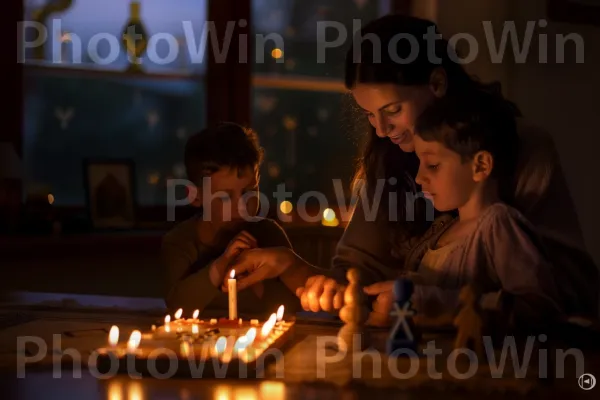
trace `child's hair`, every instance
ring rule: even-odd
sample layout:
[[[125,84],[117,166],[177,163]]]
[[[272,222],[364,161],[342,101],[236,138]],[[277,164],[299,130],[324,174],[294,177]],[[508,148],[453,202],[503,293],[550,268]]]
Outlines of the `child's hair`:
[[[206,128],[191,136],[186,143],[184,155],[184,162],[188,179],[197,184],[201,184],[202,178],[210,175],[223,167],[257,169],[262,162],[264,151],[260,146],[258,136],[254,130],[229,122],[223,122],[214,127]]]
[[[480,151],[487,151],[493,156],[493,168],[490,176],[497,180],[501,199],[506,202],[512,202],[514,190],[514,176],[518,161],[519,145],[519,138],[516,125],[516,118],[519,114],[512,104],[497,96],[483,91],[467,97],[457,96],[445,96],[426,109],[416,121],[415,133],[425,141],[436,141],[441,143],[451,150],[459,154],[463,162],[470,160]]]

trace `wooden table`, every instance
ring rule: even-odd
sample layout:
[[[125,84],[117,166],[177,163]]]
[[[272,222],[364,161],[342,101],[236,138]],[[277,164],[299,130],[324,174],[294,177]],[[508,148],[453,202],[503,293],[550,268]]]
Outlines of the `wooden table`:
[[[265,379],[156,379],[152,378],[134,379],[127,376],[117,376],[101,381],[84,369],[79,377],[69,368],[53,370],[51,366],[37,367],[25,370],[25,378],[17,378],[15,343],[17,336],[33,335],[48,339],[53,334],[63,333],[63,349],[81,339],[70,334],[65,335],[65,326],[73,332],[95,326],[109,327],[114,323],[121,325],[129,323],[143,329],[156,320],[154,316],[135,316],[120,314],[22,310],[19,318],[14,318],[15,323],[0,325],[0,387],[3,399],[84,399],[89,400],[202,399],[267,399],[272,400],[288,398],[311,399],[399,398],[403,399],[442,398],[446,399],[463,398],[499,398],[504,396],[496,393],[485,395],[481,392],[457,389],[449,390],[447,385],[425,385],[404,390],[398,380],[389,382],[389,377],[376,380],[354,379],[342,385],[326,380],[321,381],[297,379],[303,374],[297,368],[309,368],[311,348],[302,347],[302,343],[319,335],[335,336],[339,328],[331,323],[318,323],[298,320],[294,342],[284,353],[285,377],[277,379],[274,368],[266,368]],[[567,369],[564,377],[547,386],[541,386],[525,397],[576,399],[599,395],[600,386],[588,392],[579,389],[573,369]],[[586,354],[585,372],[591,372],[600,378],[600,354]],[[372,335],[374,346],[380,349],[386,337],[386,331],[373,331]],[[4,320],[11,320],[5,316],[16,313],[5,309]],[[105,339],[105,333],[100,333],[97,337]],[[334,365],[333,370],[340,370]]]

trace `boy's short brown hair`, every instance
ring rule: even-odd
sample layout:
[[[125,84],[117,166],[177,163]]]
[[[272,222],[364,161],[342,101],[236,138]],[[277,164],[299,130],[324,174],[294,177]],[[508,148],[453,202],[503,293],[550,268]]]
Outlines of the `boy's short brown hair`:
[[[223,122],[214,127],[206,128],[191,136],[186,143],[184,155],[184,162],[188,179],[198,185],[202,183],[202,178],[208,176],[224,167],[258,169],[263,160],[264,150],[260,147],[258,136],[254,130],[229,122]]]

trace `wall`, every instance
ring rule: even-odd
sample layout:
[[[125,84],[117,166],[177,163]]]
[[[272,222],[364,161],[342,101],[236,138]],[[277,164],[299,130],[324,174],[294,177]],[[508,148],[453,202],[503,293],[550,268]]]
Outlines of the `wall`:
[[[509,72],[510,80],[509,93],[531,120],[548,129],[554,138],[577,209],[588,249],[600,266],[600,235],[597,230],[600,222],[600,211],[597,206],[600,202],[600,192],[598,185],[600,178],[600,169],[595,164],[600,144],[600,130],[598,123],[598,101],[597,96],[600,91],[600,47],[596,46],[600,38],[600,26],[574,25],[549,21],[543,32],[548,34],[548,46],[554,49],[556,34],[578,33],[584,39],[585,57],[584,63],[578,65],[574,61],[574,45],[567,49],[564,64],[557,64],[553,52],[549,52],[548,64],[542,64],[536,61],[523,64],[514,64]],[[514,0],[511,13],[521,27],[526,21],[546,18],[545,0],[535,0],[521,1]],[[536,55],[538,46],[533,42],[533,50],[531,55]]]
[[[596,206],[600,201],[600,191],[596,185],[600,180],[600,170],[594,163],[600,141],[600,134],[597,121],[598,103],[595,97],[600,91],[600,48],[596,44],[600,39],[600,26],[575,25],[549,21],[546,28],[536,27],[528,56],[524,63],[517,63],[511,51],[507,52],[501,63],[492,63],[481,21],[493,21],[495,43],[499,42],[505,21],[516,23],[519,40],[523,41],[527,21],[538,21],[546,18],[546,0],[479,0],[475,8],[472,1],[462,0],[428,0],[413,2],[413,14],[435,20],[446,38],[460,32],[471,33],[479,43],[478,57],[471,63],[465,66],[469,72],[478,76],[484,81],[498,80],[502,83],[504,93],[520,107],[527,118],[549,131],[555,141],[572,195],[574,199],[588,249],[600,267],[600,235],[594,230],[600,222],[600,212]],[[584,41],[584,64],[575,63],[575,46],[571,43],[565,47],[565,63],[556,64],[556,34],[580,34]],[[539,42],[535,37],[542,33],[547,34],[548,52],[548,64],[539,63]]]

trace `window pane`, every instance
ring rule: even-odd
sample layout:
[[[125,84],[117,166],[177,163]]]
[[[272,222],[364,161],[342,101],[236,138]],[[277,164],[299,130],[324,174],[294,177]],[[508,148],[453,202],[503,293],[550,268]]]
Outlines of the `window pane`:
[[[129,0],[75,0],[68,9],[49,14],[44,24],[47,36],[43,50],[43,59],[45,63],[55,66],[69,66],[110,70],[126,70],[130,64],[122,40],[123,34],[131,16]],[[172,2],[161,0],[140,0],[140,19],[146,33],[148,46],[147,50],[142,56],[142,66],[144,71],[152,73],[171,73],[196,74],[204,72],[205,64],[203,54],[199,53],[203,36],[202,32],[207,14],[207,0],[179,0]],[[25,20],[35,20],[35,16],[57,6],[60,11],[62,3],[68,5],[69,1],[57,0],[29,0],[25,6]],[[25,39],[32,44],[39,32],[37,28],[30,28],[25,31]],[[33,62],[35,57],[35,49],[24,49],[27,62]],[[96,56],[106,61],[104,65],[98,62]],[[194,50],[188,52],[188,46]]]
[[[329,203],[338,204],[332,179],[338,179],[343,186],[343,194],[348,200],[350,183],[353,175],[358,149],[357,125],[365,122],[352,113],[352,100],[345,92],[343,85],[343,69],[346,50],[350,48],[354,24],[363,25],[380,16],[389,12],[389,1],[362,0],[253,0],[253,34],[279,36],[283,39],[283,44],[276,44],[272,39],[265,44],[264,63],[258,60],[253,64],[254,79],[253,102],[253,126],[257,129],[267,153],[261,180],[261,190],[270,197],[280,183],[286,183],[286,190],[292,192],[294,201],[307,191],[318,191],[325,194]],[[317,59],[319,43],[335,40],[340,32],[346,35],[346,40],[337,47],[326,50],[324,59]],[[326,21],[338,28],[319,33],[318,23]],[[257,44],[257,51],[260,56],[260,48]]]
[[[389,12],[389,0],[253,0],[253,38],[263,34],[265,38],[264,48],[258,39],[254,46],[257,57],[254,68],[255,73],[270,73],[325,77],[341,79],[343,75],[343,63],[345,54],[351,43],[354,25],[359,27],[380,16]],[[282,43],[266,39],[280,37]],[[319,48],[323,49],[323,57],[318,57]],[[341,40],[339,45],[332,45],[337,39]],[[264,62],[260,57],[264,56]]]
[[[143,205],[155,205],[166,204],[166,179],[170,177],[185,177],[182,162],[182,157],[185,141],[190,134],[204,126],[205,95],[203,83],[199,81],[172,79],[133,78],[116,74],[97,77],[84,75],[72,76],[52,70],[26,70],[24,153],[28,186],[43,186],[53,193],[57,205],[85,205],[85,192],[83,183],[82,160],[87,157],[98,158],[131,158],[135,163],[138,204]]]
[[[291,199],[296,200],[304,193],[315,190],[324,194],[329,202],[337,202],[332,179],[340,179],[344,190],[341,195],[348,194],[350,180],[353,174],[353,159],[356,153],[354,134],[354,120],[347,114],[349,98],[346,94],[331,92],[302,91],[267,89],[255,89],[254,117],[253,126],[257,131],[267,155],[261,173],[261,190],[271,201],[278,184],[285,183],[285,190],[292,193]]]

